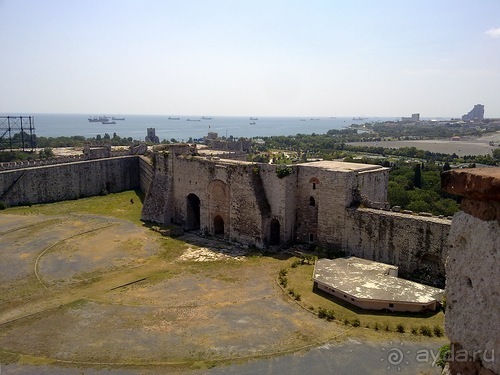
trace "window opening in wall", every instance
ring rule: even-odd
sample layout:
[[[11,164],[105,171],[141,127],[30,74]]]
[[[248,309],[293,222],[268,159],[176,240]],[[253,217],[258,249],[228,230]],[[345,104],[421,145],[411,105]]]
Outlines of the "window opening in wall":
[[[390,308],[393,308],[394,306],[393,302],[392,304],[391,302],[389,305]]]
[[[313,186],[313,190],[317,189],[316,188],[316,183],[312,183],[314,184],[311,186]]]
[[[309,200],[309,204],[311,207],[315,207],[315,201],[314,197],[310,197]]]
[[[309,241],[312,242],[314,241],[314,235],[315,234],[311,233],[309,235]]]

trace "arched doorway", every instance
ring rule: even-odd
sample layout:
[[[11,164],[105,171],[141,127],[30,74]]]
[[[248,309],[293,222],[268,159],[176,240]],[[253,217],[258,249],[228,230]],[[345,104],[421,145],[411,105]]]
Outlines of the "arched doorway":
[[[186,230],[200,230],[200,201],[199,197],[192,193],[187,196],[187,205],[186,226]]]
[[[225,235],[224,234],[224,221],[220,215],[217,215],[214,219],[214,235],[221,236]]]
[[[280,243],[280,224],[278,220],[276,219],[272,219],[270,223],[270,245],[279,245]]]

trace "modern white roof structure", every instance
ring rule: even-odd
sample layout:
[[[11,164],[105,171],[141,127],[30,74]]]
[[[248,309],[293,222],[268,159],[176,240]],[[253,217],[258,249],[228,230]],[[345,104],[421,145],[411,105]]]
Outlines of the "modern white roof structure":
[[[321,259],[316,262],[314,272],[314,278],[315,286],[322,290],[362,308],[379,310],[384,309],[395,311],[412,311],[435,310],[443,295],[443,290],[403,279],[397,277],[397,267],[382,263],[355,257],[333,259]]]

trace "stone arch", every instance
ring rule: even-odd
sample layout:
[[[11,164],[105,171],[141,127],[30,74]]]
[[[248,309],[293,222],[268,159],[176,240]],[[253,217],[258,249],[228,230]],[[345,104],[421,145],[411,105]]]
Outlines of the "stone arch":
[[[281,226],[279,221],[275,218],[273,218],[270,222],[270,231],[269,244],[272,245],[278,245],[280,244],[281,234]]]
[[[216,215],[213,222],[214,231],[214,235],[219,236],[224,236],[224,222],[223,218],[219,215]]]
[[[317,189],[319,184],[319,180],[315,177],[312,177],[309,182],[311,185],[312,183],[312,189],[315,190]]]
[[[196,194],[190,193],[186,198],[186,230],[200,230],[200,199]]]
[[[230,226],[230,201],[231,197],[229,185],[222,181],[217,179],[210,182],[208,189],[208,211],[209,219],[212,225],[211,233],[215,235],[221,235],[229,234]]]

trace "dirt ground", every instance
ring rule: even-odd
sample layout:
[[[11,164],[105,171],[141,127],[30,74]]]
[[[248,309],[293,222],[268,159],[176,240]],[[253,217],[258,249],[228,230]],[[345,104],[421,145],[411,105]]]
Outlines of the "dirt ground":
[[[353,334],[354,329],[322,320],[301,308],[283,293],[275,281],[278,273],[288,260],[288,256],[276,254],[263,256],[234,245],[201,238],[195,235],[184,235],[181,242],[164,236],[159,233],[124,220],[104,216],[85,214],[63,214],[53,215],[0,213],[0,373],[13,374],[135,374],[198,371],[216,366],[210,373],[225,373],[230,370],[252,373],[272,364],[276,357],[281,358],[280,366],[301,366],[307,371],[309,361],[340,355],[341,351],[329,348],[326,355],[323,344],[343,341]],[[330,359],[342,366],[344,355]],[[434,348],[439,346],[436,342],[429,344]]]
[[[329,324],[298,308],[282,294],[275,281],[282,260],[270,257],[244,256],[245,250],[226,244],[215,243],[210,247],[210,241],[192,238],[192,245],[188,246],[176,258],[165,254],[159,234],[126,221],[95,215],[2,215],[0,221],[2,249],[0,253],[0,348],[6,353],[14,353],[16,360],[33,357],[35,361],[62,362],[76,364],[105,364],[122,365],[139,364],[190,365],[200,362],[252,357],[291,351],[331,339],[343,331],[341,327]]]

